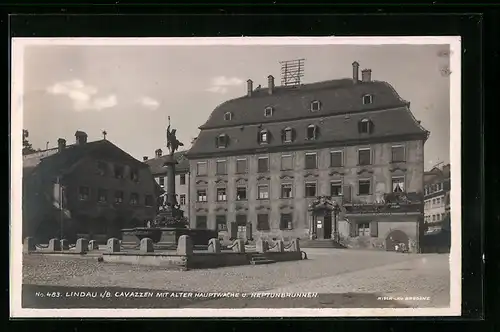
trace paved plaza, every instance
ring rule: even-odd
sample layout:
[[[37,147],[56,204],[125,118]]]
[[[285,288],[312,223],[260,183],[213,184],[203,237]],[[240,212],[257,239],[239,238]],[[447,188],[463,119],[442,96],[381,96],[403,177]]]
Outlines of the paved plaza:
[[[148,290],[178,292],[234,292],[257,293],[283,293],[308,292],[321,294],[317,299],[243,299],[239,298],[227,299],[181,299],[174,301],[151,299],[147,301],[130,301],[127,306],[148,307],[227,307],[231,308],[254,307],[449,307],[449,255],[427,254],[418,255],[376,251],[317,249],[306,249],[309,260],[276,263],[268,265],[230,267],[202,270],[178,271],[164,270],[162,268],[98,262],[96,257],[78,258],[67,256],[41,255],[24,255],[23,260],[23,283],[26,290],[43,289],[54,289],[61,286],[77,291],[105,290]],[[75,300],[74,307],[83,306],[97,306],[96,301],[91,305]],[[402,300],[398,297],[419,297],[419,300]],[[127,301],[123,299],[118,305],[123,307]]]

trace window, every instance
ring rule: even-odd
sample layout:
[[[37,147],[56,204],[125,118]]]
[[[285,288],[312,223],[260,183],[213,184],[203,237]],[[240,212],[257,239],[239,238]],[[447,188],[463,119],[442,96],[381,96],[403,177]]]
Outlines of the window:
[[[259,143],[262,144],[267,144],[269,141],[269,134],[267,130],[263,130],[259,132]]]
[[[439,197],[437,198],[436,199],[436,204],[439,205],[441,204],[441,198]]]
[[[262,231],[268,231],[270,230],[269,219],[269,215],[267,214],[258,214],[257,217],[257,230]]]
[[[221,175],[223,175],[227,174],[227,164],[226,160],[218,160],[216,163],[216,174]]]
[[[165,185],[165,178],[163,177],[159,177],[158,180],[158,182],[161,187],[164,187]]]
[[[320,110],[321,106],[321,105],[319,101],[313,101],[310,106],[310,109],[312,112],[316,112]]]
[[[186,183],[186,176],[185,174],[181,174],[180,177],[180,185],[185,185]]]
[[[440,220],[441,215],[438,213],[436,216],[436,221],[440,221],[441,219]]]
[[[79,187],[79,200],[83,200],[84,201],[89,199],[90,190],[89,187],[84,186],[80,186],[82,187]]]
[[[432,215],[432,221],[436,221],[436,215]]]
[[[405,160],[405,147],[402,145],[398,145],[396,146],[392,146],[392,162],[404,162]]]
[[[219,148],[223,148],[227,147],[229,139],[227,135],[225,134],[221,134],[216,137],[216,146]]]
[[[105,176],[107,171],[107,164],[104,162],[99,161],[97,164],[98,174],[102,176]]]
[[[179,204],[182,205],[186,205],[186,196],[185,194],[181,194],[180,196],[180,200]]]
[[[245,186],[238,186],[236,190],[236,199],[239,201],[246,201],[247,199],[247,190]]]
[[[373,100],[373,96],[369,94],[363,96],[363,104],[372,104]]]
[[[288,184],[282,184],[281,187],[281,198],[291,198],[293,197],[292,184],[286,183]]]
[[[130,205],[138,205],[139,200],[139,196],[138,193],[131,193],[130,200]]]
[[[269,171],[269,162],[267,157],[259,157],[258,160],[258,172],[260,173],[264,173]]]
[[[243,174],[247,172],[247,160],[245,159],[237,159],[236,162],[236,173],[241,174]]]
[[[358,235],[359,236],[370,236],[370,224],[368,223],[360,223],[357,225]]]
[[[224,120],[227,121],[228,121],[232,120],[232,113],[230,112],[226,112],[224,115]]]
[[[219,202],[223,202],[227,201],[226,188],[217,188],[217,201]]]
[[[196,218],[196,228],[199,229],[206,229],[207,227],[207,216],[199,215],[197,215]]]
[[[330,182],[330,195],[333,196],[341,196],[342,194],[342,181],[340,180],[335,180]]]
[[[216,215],[216,223],[217,231],[227,231],[227,224],[226,215]]]
[[[206,175],[207,175],[207,163],[205,162],[198,162],[197,165],[197,175],[201,176]]]
[[[373,126],[372,122],[368,119],[362,119],[358,124],[359,127],[358,128],[359,133],[363,133],[367,134],[372,132],[373,130]]]
[[[271,117],[273,114],[273,108],[271,107],[266,107],[264,113],[265,117]]]
[[[359,195],[367,195],[371,194],[371,180],[369,179],[360,179],[358,183],[358,191]]]
[[[437,186],[437,190],[441,190],[441,183],[438,183]]]
[[[330,152],[330,166],[333,167],[342,167],[343,165],[343,152],[341,151],[334,151]]]
[[[293,140],[293,129],[291,128],[285,128],[283,132],[283,142],[292,142]]]
[[[284,170],[292,170],[293,168],[293,159],[292,155],[282,155],[281,162],[281,169]]]
[[[124,175],[124,167],[120,165],[116,165],[115,164],[114,169],[115,178],[119,179],[123,179]]]
[[[267,185],[259,185],[258,188],[258,199],[269,199],[269,186]]]
[[[198,189],[197,192],[197,201],[200,202],[207,202],[207,190],[205,189]]]
[[[98,202],[103,203],[107,202],[107,197],[108,195],[107,190],[103,189],[99,189],[98,192]]]
[[[397,177],[392,177],[392,191],[395,192],[404,192],[405,190],[405,185],[404,176],[401,176]]]
[[[316,197],[316,183],[314,182],[307,182],[305,185],[305,197]]]
[[[293,225],[293,219],[292,214],[287,213],[285,214],[281,214],[280,219],[280,230],[291,230]]]
[[[307,128],[306,135],[306,139],[309,140],[313,140],[317,139],[319,130],[318,131],[318,127],[315,125],[309,125]]]
[[[243,214],[240,214],[236,215],[236,222],[238,230],[238,232],[245,232],[246,230],[247,220],[247,216]]]
[[[306,153],[305,158],[305,169],[316,169],[317,167],[317,157],[316,153]]]
[[[370,165],[371,163],[371,149],[367,148],[368,149],[359,149],[358,152],[358,164],[361,165]]]
[[[436,203],[436,199],[432,199],[432,204],[435,205]]]
[[[115,194],[115,198],[114,202],[117,204],[119,204],[123,203],[124,194],[123,191],[116,191]]]
[[[154,204],[154,200],[152,195],[146,195],[145,198],[145,206],[152,207]]]
[[[131,169],[130,174],[130,178],[132,181],[137,182],[139,179],[139,173],[137,169]]]

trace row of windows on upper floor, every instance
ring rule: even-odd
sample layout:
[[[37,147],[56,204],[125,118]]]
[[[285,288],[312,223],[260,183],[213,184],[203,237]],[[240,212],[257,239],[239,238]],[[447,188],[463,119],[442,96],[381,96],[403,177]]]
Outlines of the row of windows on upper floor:
[[[428,215],[424,217],[424,222],[427,223],[440,221],[444,220],[446,214],[444,213],[436,213],[438,214]]]
[[[109,203],[109,190],[101,188],[98,188],[96,192],[96,201],[99,203]],[[91,197],[91,191],[90,187],[86,186],[79,186],[78,197],[80,201],[90,201]],[[113,203],[118,204],[124,203],[125,199],[125,191],[118,190],[114,192]],[[133,206],[141,205],[140,200],[140,194],[132,192],[129,196],[129,204]],[[146,207],[150,207],[154,206],[154,195],[144,195],[144,204]]]
[[[291,143],[297,140],[297,131],[293,128],[287,127],[281,130],[281,139],[282,143]],[[373,122],[369,119],[363,119],[358,122],[358,132],[361,134],[369,134],[373,133],[374,127]],[[320,127],[316,125],[312,124],[306,128],[305,133],[305,139],[311,141],[319,139],[320,135]],[[262,145],[269,144],[273,138],[270,130],[267,129],[263,129],[258,132],[257,142]],[[229,146],[230,138],[228,134],[223,133],[215,137],[216,147],[221,148],[225,148]]]
[[[438,183],[437,183],[426,185],[424,187],[424,195],[429,195],[433,193],[438,192],[442,190],[444,190],[444,183],[440,182]]]
[[[405,145],[393,145],[391,148],[391,162],[405,162]],[[358,165],[360,166],[372,164],[372,152],[371,148],[360,148],[358,151]],[[330,151],[330,167],[344,167],[344,150]],[[304,165],[304,169],[318,169],[318,159],[316,151],[305,154]],[[293,154],[283,154],[281,157],[281,170],[294,170],[294,165]],[[269,157],[265,156],[258,157],[257,168],[257,173],[264,173],[269,172]],[[244,174],[248,172],[248,160],[245,158],[238,158],[236,161],[236,174]],[[227,164],[227,160],[217,160],[215,173],[218,175],[226,175],[228,170]],[[206,176],[208,173],[207,161],[201,161],[197,163],[196,175],[201,176]]]
[[[128,177],[131,181],[138,182],[139,180],[139,173],[138,169],[132,168],[125,166],[117,164],[110,164],[106,162],[102,161],[97,161],[97,174],[104,176],[112,175],[114,177],[118,179],[125,179],[127,176],[127,168],[128,170]]]
[[[321,111],[322,107],[322,103],[318,100],[315,100],[310,103],[309,111],[312,112],[317,112]],[[266,106],[263,111],[264,117],[268,118],[272,117],[275,113],[275,108],[271,106]],[[364,105],[371,104],[373,103],[373,95],[370,94],[366,94],[362,96],[362,101]],[[231,121],[233,118],[233,113],[231,112],[228,112],[224,113],[224,120],[227,121]]]
[[[368,178],[360,178],[357,185],[358,195],[373,195],[372,184],[372,179]],[[345,186],[342,180],[330,180],[330,196],[340,197],[344,195],[344,190]],[[318,196],[317,185],[317,181],[304,181],[304,196],[307,198],[313,198]],[[294,198],[294,184],[287,182],[282,182],[280,189],[280,194],[279,198],[286,199]],[[392,192],[405,192],[405,176],[392,176]],[[257,184],[257,199],[262,200],[266,200],[270,199],[270,186],[267,184]],[[246,185],[236,185],[236,191],[233,200],[240,201],[244,201],[248,200],[248,189]],[[216,202],[227,202],[228,200],[227,187],[216,187]],[[197,202],[208,202],[208,188],[198,188],[196,194]]]
[[[163,187],[165,186],[165,177],[163,176],[161,176],[156,178],[157,181],[160,186]],[[180,174],[180,182],[179,180],[180,185],[185,185],[186,183],[186,175],[184,174]]]
[[[444,197],[436,197],[436,198],[425,200],[424,204],[424,208],[427,209],[429,209],[435,207],[440,207],[444,206],[445,201]]]

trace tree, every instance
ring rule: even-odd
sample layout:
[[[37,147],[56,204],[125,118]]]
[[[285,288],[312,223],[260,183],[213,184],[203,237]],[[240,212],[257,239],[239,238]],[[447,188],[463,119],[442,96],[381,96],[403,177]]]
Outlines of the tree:
[[[32,146],[32,145],[28,140],[29,134],[28,130],[23,129],[23,147],[22,154],[25,155],[30,154],[36,152],[36,151]]]

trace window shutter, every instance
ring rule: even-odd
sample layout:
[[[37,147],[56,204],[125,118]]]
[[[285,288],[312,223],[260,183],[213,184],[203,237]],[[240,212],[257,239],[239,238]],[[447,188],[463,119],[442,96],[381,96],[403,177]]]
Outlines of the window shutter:
[[[227,135],[225,135],[225,146],[226,148],[229,144],[230,142],[229,136]]]
[[[369,124],[369,133],[372,134],[374,130],[374,125],[372,121],[370,119]]]
[[[370,223],[370,233],[371,237],[378,237],[378,222],[374,221]]]
[[[295,141],[296,137],[296,131],[295,129],[291,129],[291,134],[292,142]]]
[[[319,126],[315,126],[315,132],[314,139],[318,139],[320,134],[320,128]]]

